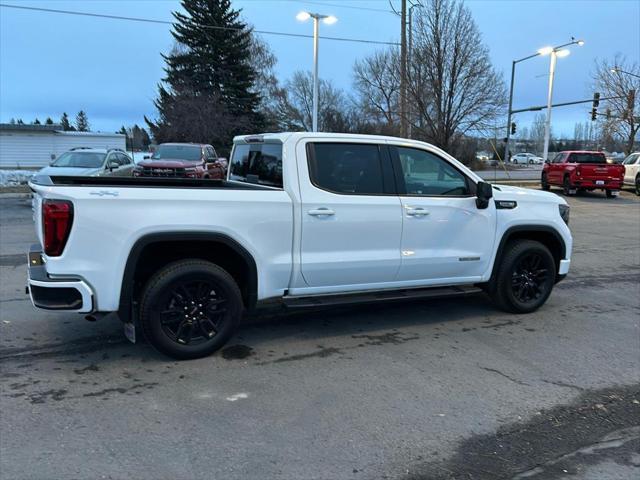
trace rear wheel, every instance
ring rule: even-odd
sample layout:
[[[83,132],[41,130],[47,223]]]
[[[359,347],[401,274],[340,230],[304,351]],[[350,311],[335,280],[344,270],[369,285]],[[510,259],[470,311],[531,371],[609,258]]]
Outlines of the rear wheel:
[[[637,175],[635,179],[635,191],[636,195],[640,196],[640,175]]]
[[[550,185],[548,182],[547,174],[545,173],[543,173],[541,177],[541,188],[546,191],[549,191],[550,189]]]
[[[606,194],[606,197],[609,198],[614,198],[615,196],[611,190],[605,190]]]
[[[570,196],[571,194],[571,186],[569,176],[565,176],[563,180],[563,194],[567,196]]]
[[[235,281],[225,270],[210,262],[193,259],[171,263],[156,273],[148,282],[142,295],[140,307],[140,321],[144,335],[151,345],[162,353],[177,359],[191,359],[207,356],[223,346],[232,334],[241,317],[243,307],[241,294]]]
[[[548,248],[538,242],[530,240],[517,240],[507,246],[498,268],[494,285],[491,291],[491,296],[494,302],[503,310],[515,313],[528,313],[534,311],[545,303],[552,291],[555,281],[555,261]]]

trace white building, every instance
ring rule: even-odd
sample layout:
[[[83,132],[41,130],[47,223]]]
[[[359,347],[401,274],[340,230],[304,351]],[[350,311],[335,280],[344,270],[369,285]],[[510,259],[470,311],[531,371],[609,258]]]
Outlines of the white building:
[[[48,165],[61,154],[75,147],[106,148],[119,148],[124,150],[126,146],[126,138],[125,134],[89,132],[62,131],[60,125],[34,125],[0,124],[0,168],[40,168]]]

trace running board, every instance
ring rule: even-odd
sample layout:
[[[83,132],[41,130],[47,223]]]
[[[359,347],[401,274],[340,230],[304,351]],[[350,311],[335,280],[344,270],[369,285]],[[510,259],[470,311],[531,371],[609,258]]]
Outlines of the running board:
[[[419,288],[399,290],[388,290],[360,292],[320,295],[296,296],[286,296],[282,299],[285,306],[292,308],[305,308],[354,304],[385,301],[406,300],[424,298],[439,298],[473,294],[482,292],[482,289],[472,286],[451,286],[445,287]]]

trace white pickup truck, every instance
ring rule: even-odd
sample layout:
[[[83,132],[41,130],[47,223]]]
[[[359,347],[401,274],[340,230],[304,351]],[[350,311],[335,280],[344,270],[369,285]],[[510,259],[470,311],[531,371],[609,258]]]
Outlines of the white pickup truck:
[[[235,137],[227,180],[96,177],[36,177],[29,183],[34,195],[34,212],[39,241],[29,252],[28,289],[35,307],[79,312],[91,319],[117,311],[131,340],[139,330],[156,349],[175,358],[197,358],[214,352],[228,340],[245,311],[276,302],[292,308],[469,293],[484,290],[500,308],[519,314],[534,311],[547,300],[555,283],[568,274],[572,241],[568,226],[569,208],[564,200],[553,193],[488,184],[442,150],[425,143],[392,137],[315,133],[284,133]]]

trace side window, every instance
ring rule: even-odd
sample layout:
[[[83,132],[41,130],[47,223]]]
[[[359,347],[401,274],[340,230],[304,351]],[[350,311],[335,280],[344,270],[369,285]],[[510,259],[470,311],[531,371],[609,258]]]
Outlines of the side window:
[[[238,181],[282,188],[283,184],[282,175],[282,144],[261,144],[236,144],[233,149],[230,167],[230,180]]]
[[[207,146],[205,150],[205,157],[207,162],[211,162],[215,161],[216,157],[215,152],[211,146]]]
[[[131,163],[131,161],[127,155],[123,154],[118,154],[118,158],[122,166],[129,166]]]
[[[396,154],[400,164],[407,194],[412,195],[439,196],[465,196],[471,194],[466,176],[445,160],[430,152],[413,148],[395,147]]]
[[[332,192],[342,194],[379,195],[385,194],[381,154],[378,145],[366,144],[332,143],[310,143],[308,147],[308,163],[311,182],[319,188]]]
[[[562,153],[558,153],[553,160],[552,164],[553,163],[562,163],[563,161],[564,154]]]

